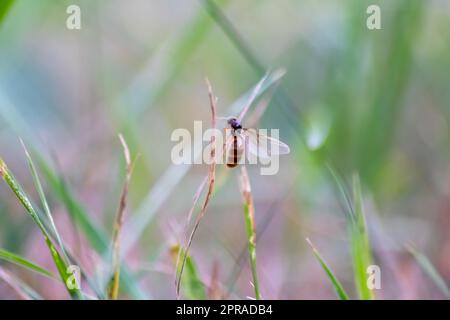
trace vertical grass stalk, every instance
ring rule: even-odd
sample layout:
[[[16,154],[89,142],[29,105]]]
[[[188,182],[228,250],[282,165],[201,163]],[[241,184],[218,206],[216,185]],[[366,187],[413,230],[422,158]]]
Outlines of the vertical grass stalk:
[[[125,140],[121,134],[119,134],[119,138],[123,148],[126,165],[126,173],[124,185],[122,191],[120,198],[119,206],[114,227],[113,242],[112,262],[113,268],[113,274],[109,290],[109,298],[114,300],[118,298],[119,291],[120,269],[120,238],[122,227],[123,227],[125,211],[127,204],[128,191],[133,167],[128,146]]]
[[[255,294],[255,298],[260,301],[261,295],[257,273],[256,252],[256,239],[255,216],[255,212],[251,188],[249,180],[247,171],[245,166],[241,166],[241,172],[240,181],[241,191],[243,196],[244,210],[245,224],[248,243],[249,258],[252,275],[253,283]]]
[[[211,198],[215,187],[216,163],[216,143],[215,136],[212,134],[210,146],[211,146],[210,156],[212,160],[208,171],[208,188],[206,196],[201,209],[197,217],[196,218],[194,226],[191,232],[184,250],[180,250],[178,258],[176,263],[175,276],[176,295],[179,299],[180,288],[184,269],[188,256],[190,247],[196,232],[209,204]],[[216,129],[216,122],[217,98],[214,94],[210,83],[208,79],[206,79],[210,104],[211,116],[211,129]],[[193,207],[195,205],[198,198],[196,194],[195,197]],[[178,264],[181,259],[181,265],[178,269]],[[202,187],[200,186],[199,190],[201,191]],[[188,214],[191,215],[192,211]]]
[[[350,227],[354,272],[355,280],[360,299],[367,300],[371,300],[375,298],[374,291],[369,288],[367,281],[367,269],[372,263],[372,255],[365,217],[360,182],[356,173],[353,177],[353,195],[355,220],[351,223]]]

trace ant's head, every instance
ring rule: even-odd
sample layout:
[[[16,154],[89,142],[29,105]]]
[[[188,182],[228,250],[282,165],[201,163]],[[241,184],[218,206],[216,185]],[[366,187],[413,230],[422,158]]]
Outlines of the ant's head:
[[[227,120],[227,123],[235,130],[241,129],[242,127],[241,125],[236,118],[232,117]]]

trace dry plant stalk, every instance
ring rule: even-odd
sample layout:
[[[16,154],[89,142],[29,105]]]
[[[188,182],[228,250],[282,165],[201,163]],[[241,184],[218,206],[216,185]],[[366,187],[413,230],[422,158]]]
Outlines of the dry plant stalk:
[[[187,242],[183,255],[179,274],[178,275],[175,280],[176,286],[176,293],[177,299],[179,298],[182,276],[191,245],[195,234],[197,230],[201,220],[205,213],[214,189],[215,182],[216,164],[216,154],[215,137],[216,136],[212,135],[211,140],[211,158],[212,160],[209,166],[208,177],[208,188],[205,200],[199,213],[196,218],[195,223]],[[211,129],[216,129],[216,107],[217,99],[213,93],[211,85],[208,79],[206,79],[206,83],[208,88],[208,93],[210,102],[211,116]],[[192,215],[193,209],[198,199],[197,195],[199,196],[200,192],[198,191],[194,198],[194,202],[193,206],[190,211],[189,215]],[[177,274],[178,266],[178,258],[177,260],[177,264],[175,269]],[[203,182],[199,189],[199,190],[203,189]]]
[[[110,286],[109,293],[109,298],[114,300],[118,298],[120,277],[120,239],[122,227],[123,227],[125,211],[127,204],[128,193],[129,185],[133,169],[133,163],[132,163],[128,146],[125,140],[121,134],[119,134],[119,138],[122,145],[125,159],[126,167],[126,174],[124,183],[120,198],[119,207],[118,209],[114,227],[113,240],[112,265],[113,267],[113,275]]]
[[[240,185],[243,198],[246,230],[248,241],[248,245],[249,257],[255,293],[255,298],[259,301],[261,298],[259,283],[257,274],[256,253],[256,241],[255,218],[255,212],[253,200],[250,183],[246,167],[241,165]]]

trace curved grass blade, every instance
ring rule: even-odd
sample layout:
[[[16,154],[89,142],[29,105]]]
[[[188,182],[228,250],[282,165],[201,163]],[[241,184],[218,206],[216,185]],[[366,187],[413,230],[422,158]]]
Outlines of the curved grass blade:
[[[331,282],[334,289],[339,299],[344,300],[349,300],[349,297],[345,290],[337,278],[328,266],[324,260],[319,252],[308,238],[306,238],[306,240],[310,246],[315,256]]]
[[[365,300],[370,300],[375,298],[373,290],[369,289],[367,282],[367,269],[372,263],[372,255],[366,223],[363,205],[360,182],[357,174],[353,175],[352,187],[353,191],[353,199],[350,199],[349,193],[345,185],[340,177],[332,167],[328,164],[328,168],[340,192],[341,192],[347,206],[346,210],[348,219],[347,222],[350,234],[354,276],[356,286],[359,298]]]
[[[55,277],[52,272],[51,272],[21,256],[8,251],[3,249],[0,249],[0,259],[7,261],[14,264],[28,269],[45,276],[50,278],[55,279]]]
[[[204,284],[199,277],[196,265],[193,259],[190,255],[186,255],[185,271],[182,275],[184,280],[182,288],[185,296],[187,299],[196,300],[203,300],[207,299],[207,296]],[[174,264],[177,269],[175,274],[180,274],[181,270],[181,264],[177,263],[180,257],[184,257],[186,254],[181,246],[177,244],[171,247],[170,252],[171,257]]]
[[[34,208],[33,207],[28,197],[25,193],[20,185],[16,180],[1,158],[0,160],[0,175],[16,196],[26,211],[37,225],[39,228],[44,238],[62,280],[71,297],[75,299],[82,299],[82,295],[80,290],[76,286],[72,288],[68,286],[69,280],[71,283],[71,277],[72,275],[67,272],[67,266],[52,241],[47,231]]]
[[[26,136],[28,140],[32,142],[30,146],[31,152],[34,156],[37,166],[41,171],[49,187],[53,193],[65,206],[70,217],[78,225],[93,249],[105,258],[109,248],[109,241],[106,232],[94,223],[84,206],[80,203],[62,177],[53,167],[51,163],[41,151],[40,144],[36,139],[36,136],[21,116],[8,97],[4,92],[0,91],[0,116],[4,122],[14,130],[17,135],[22,135]],[[141,289],[125,264],[122,268],[121,286],[135,299],[145,299],[148,295]]]
[[[431,279],[434,283],[439,289],[446,298],[446,299],[450,299],[450,290],[445,281],[439,273],[431,262],[425,255],[421,253],[411,246],[409,245],[408,250],[414,257],[422,269]]]
[[[38,192],[44,211],[52,229],[57,241],[60,248],[63,254],[66,263],[71,263],[68,257],[61,237],[58,231],[52,215],[49,206],[38,175],[36,168],[32,159],[22,139],[19,139],[25,152],[27,160],[33,179],[34,185]]]
[[[210,154],[212,161],[208,169],[208,189],[201,210],[197,216],[192,230],[183,251],[182,249],[178,251],[184,255],[178,257],[176,263],[176,271],[178,271],[178,262],[181,261],[179,273],[176,274],[176,294],[178,299],[183,271],[189,252],[193,240],[196,232],[202,219],[205,214],[214,191],[216,176],[216,149],[215,142],[216,144],[215,136],[212,134],[211,141],[211,149]],[[210,83],[208,79],[206,79],[208,90],[208,94],[210,102],[211,116],[211,128],[216,129],[216,122],[217,98],[214,94]],[[195,207],[196,201],[195,199],[194,202],[193,207]]]

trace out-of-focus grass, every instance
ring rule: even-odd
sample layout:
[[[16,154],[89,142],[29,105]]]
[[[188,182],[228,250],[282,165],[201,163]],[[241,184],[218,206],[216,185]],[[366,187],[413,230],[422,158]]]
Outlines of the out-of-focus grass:
[[[177,270],[176,269],[176,274],[180,274],[184,278],[183,282],[182,289],[186,298],[189,299],[198,299],[203,300],[207,298],[205,287],[203,283],[200,279],[198,273],[196,265],[192,257],[189,255],[186,256],[185,268],[185,272],[181,274],[181,264],[178,263],[179,257],[183,257],[187,254],[184,252],[179,252],[184,250],[178,245],[173,245],[170,250],[170,254],[172,259],[173,264]]]
[[[261,295],[257,269],[256,250],[256,235],[255,214],[255,210],[251,188],[250,182],[247,171],[246,167],[242,165],[241,170],[240,181],[241,191],[243,199],[244,210],[245,226],[247,238],[248,246],[249,258],[252,275],[254,291],[256,300],[260,300],[262,298]]]
[[[359,176],[353,173],[352,182],[352,198],[351,198],[343,180],[330,166],[328,168],[338,188],[345,203],[343,207],[347,215],[347,222],[350,240],[351,249],[353,264],[353,272],[356,288],[360,299],[366,300],[375,299],[374,291],[368,287],[368,276],[367,272],[368,268],[372,263],[372,249],[370,244],[363,204],[363,201]]]
[[[164,113],[155,108],[167,94],[177,89],[185,71],[193,72],[197,65],[190,69],[191,60],[203,43],[209,47],[229,41],[237,49],[230,61],[247,63],[259,78],[266,72],[266,65],[289,64],[287,83],[275,96],[276,108],[265,117],[271,123],[275,119],[282,129],[289,128],[295,135],[289,138],[296,144],[304,139],[302,128],[308,120],[304,115],[314,115],[318,113],[327,115],[318,120],[320,126],[326,117],[326,133],[323,143],[311,154],[315,165],[319,166],[330,160],[344,177],[355,170],[360,173],[362,185],[375,197],[391,182],[382,174],[393,152],[403,154],[404,144],[394,149],[397,135],[407,121],[401,115],[407,110],[404,98],[408,91],[411,79],[420,82],[422,75],[433,75],[433,70],[421,70],[420,77],[410,78],[415,65],[414,57],[422,44],[430,44],[430,52],[439,41],[437,30],[433,35],[437,39],[424,41],[421,34],[429,4],[421,0],[376,1],[382,8],[382,31],[369,31],[365,29],[366,8],[372,1],[351,0],[339,5],[335,13],[342,21],[333,21],[335,30],[321,29],[322,18],[311,28],[307,19],[300,25],[288,20],[275,22],[267,16],[275,35],[284,32],[283,25],[298,27],[292,34],[285,34],[292,43],[280,54],[282,58],[266,59],[270,53],[260,49],[246,31],[256,35],[266,30],[264,26],[253,29],[240,25],[240,19],[247,18],[248,12],[237,10],[238,3],[232,2],[230,11],[218,1],[201,1],[200,9],[175,37],[149,54],[149,65],[155,64],[156,68],[141,67],[126,90],[105,94],[106,98],[102,103],[111,107],[106,114],[111,117],[115,130],[124,132],[133,150],[143,150],[144,166],[139,173],[139,180],[154,183],[143,202],[137,205],[136,217],[129,221],[125,233],[130,236],[124,243],[126,253],[135,246],[146,228],[155,221],[156,212],[163,210],[175,187],[189,171],[190,167],[176,168],[172,166],[155,181],[158,172],[153,171],[153,160],[147,144],[147,128],[139,126],[149,110]],[[48,196],[63,203],[76,225],[89,242],[90,247],[102,256],[102,265],[106,262],[111,250],[107,229],[91,217],[93,211],[88,203],[82,204],[71,189],[71,185],[46,157],[46,148],[37,143],[35,135],[25,123],[15,105],[6,106],[2,97],[7,91],[0,90],[0,115],[3,122],[30,143],[30,149],[49,187]],[[357,213],[361,198],[345,193],[351,225],[356,284],[361,285],[363,267],[370,259],[366,228],[361,229],[361,215]],[[135,281],[124,262],[121,280],[124,290],[130,297],[139,298],[148,296]],[[244,73],[235,74],[225,65],[217,67],[217,74],[235,79],[236,87],[247,79]],[[288,8],[299,12],[312,8],[309,2],[286,1],[280,6],[280,10]],[[432,92],[438,85],[445,89],[446,75],[439,80],[431,78],[427,80]],[[437,60],[431,55],[425,59],[433,60],[441,71],[449,61],[444,55]],[[432,99],[437,99],[445,107],[448,98],[425,96],[425,103],[433,105]],[[212,40],[207,37],[215,26],[224,31],[225,37],[215,34]],[[2,9],[14,1],[2,1],[0,5],[0,25],[2,20]],[[280,43],[268,33],[266,41],[276,46]],[[359,289],[360,298],[368,298],[371,294]],[[297,210],[303,215],[306,211],[299,201]],[[307,168],[301,168],[304,176],[312,175]],[[316,67],[313,73],[307,68],[308,64]],[[319,192],[313,196],[327,196]],[[216,55],[218,62],[224,56]],[[326,9],[328,5],[319,4]],[[377,203],[382,209],[383,203]]]
[[[37,292],[26,283],[19,278],[13,274],[4,269],[0,265],[0,278],[12,287],[16,292],[20,298],[27,300],[41,300],[42,298]]]
[[[351,241],[354,272],[355,280],[359,295],[360,298],[366,300],[375,298],[373,290],[368,287],[368,276],[367,272],[368,268],[372,263],[372,254],[364,212],[362,195],[361,192],[361,188],[358,176],[354,174],[352,183],[353,189],[353,197],[355,221],[350,224]]]
[[[345,290],[340,282],[334,274],[319,252],[308,238],[306,239],[311,248],[313,252],[313,253],[324,270],[333,286],[334,289],[339,299],[343,300],[347,300],[350,298],[349,297]]]
[[[7,261],[20,266],[31,270],[35,272],[50,278],[55,278],[55,277],[52,272],[51,272],[21,256],[18,255],[3,249],[0,249],[0,259]]]
[[[81,299],[83,296],[77,286],[69,287],[70,276],[68,274],[68,266],[61,256],[50,237],[40,218],[34,209],[28,197],[24,192],[21,187],[8,169],[5,163],[0,158],[0,175],[10,188],[24,208],[34,221],[39,228],[45,240],[47,246],[51,254],[60,276],[72,298]]]
[[[409,252],[413,255],[422,269],[430,278],[436,286],[441,291],[443,295],[446,299],[450,299],[450,290],[445,281],[436,269],[435,267],[427,257],[412,246],[408,247]]]
[[[128,199],[128,195],[129,185],[133,168],[133,163],[131,160],[130,152],[127,144],[123,136],[119,133],[119,138],[123,148],[124,152],[124,156],[126,165],[125,170],[126,171],[124,184],[120,198],[118,211],[114,225],[112,244],[113,248],[112,259],[113,277],[111,281],[111,286],[109,292],[109,297],[114,300],[118,298],[119,292],[120,277],[121,251],[120,247],[121,239],[121,233],[125,217],[125,210],[127,205]]]
[[[2,0],[0,3],[0,27],[8,12],[11,8],[15,1],[16,0]]]
[[[64,205],[73,221],[80,229],[86,237],[93,249],[106,258],[108,253],[110,242],[105,231],[100,227],[96,225],[85,208],[75,197],[61,174],[55,170],[47,159],[42,151],[43,147],[40,145],[19,113],[10,103],[8,99],[0,93],[0,101],[3,105],[0,109],[0,115],[7,124],[19,135],[26,135],[27,141],[31,142],[30,151],[34,156],[52,194],[60,200]],[[123,265],[122,274],[123,287],[133,298],[140,299],[147,297],[147,293],[143,292],[137,285],[127,268]]]
[[[52,215],[41,183],[36,169],[33,161],[23,141],[20,140],[26,156],[28,163],[33,179],[36,190],[37,189],[44,211],[49,222],[53,232],[56,237],[56,239],[65,259],[65,263],[70,263],[70,261],[65,250],[65,247],[56,226]]]

